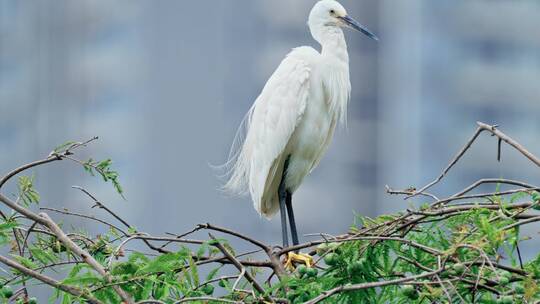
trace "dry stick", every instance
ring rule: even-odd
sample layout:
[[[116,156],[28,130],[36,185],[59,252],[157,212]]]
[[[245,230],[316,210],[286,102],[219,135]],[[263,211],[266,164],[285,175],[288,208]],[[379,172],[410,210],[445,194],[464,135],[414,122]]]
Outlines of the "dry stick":
[[[498,210],[502,208],[498,205],[492,205],[494,204],[486,205],[479,205],[472,203],[474,204],[467,204],[455,206],[451,206],[445,207],[440,209],[435,212],[421,211],[415,211],[410,214],[419,214],[427,216],[439,216],[457,212],[468,211],[476,209],[481,209]],[[519,209],[526,208],[532,205],[532,203],[522,203],[518,204],[512,205],[506,207],[506,209]]]
[[[84,142],[75,143],[66,148],[63,152],[57,152],[53,151],[47,158],[29,163],[15,169],[0,179],[0,188],[10,179],[14,176],[22,172],[31,168],[46,164],[52,162],[61,160],[65,157],[72,154],[72,150],[76,149],[82,146],[85,146],[91,142],[97,140],[99,137],[94,137]]]
[[[82,191],[84,193],[92,199],[95,205],[91,208],[97,207],[104,210],[120,222],[128,228],[131,228],[131,225],[111,210],[101,202],[88,191],[85,189],[79,186],[72,186],[72,188]]]
[[[1,179],[0,180],[0,188],[10,179],[14,176],[28,169],[38,166],[46,164],[51,162],[58,161],[62,159],[59,155],[51,155],[45,159],[36,161],[28,164],[26,164],[18,168],[17,168],[10,172]]]
[[[101,304],[101,302],[93,297],[85,293],[78,288],[64,284],[38,272],[28,268],[22,265],[17,262],[5,257],[0,255],[0,262],[6,265],[23,273],[28,276],[32,277],[46,284],[56,288],[72,295],[79,297],[85,298],[89,303],[96,304]]]
[[[217,231],[231,235],[235,236],[246,241],[251,243],[256,246],[257,246],[266,251],[271,251],[271,248],[265,244],[261,242],[249,237],[242,234],[225,228],[212,225],[208,223],[204,224],[200,224],[196,226],[201,228],[206,229]]]
[[[433,199],[436,201],[440,199],[436,196],[430,193],[424,192],[418,192],[415,190],[395,190],[391,188],[387,185],[385,185],[386,193],[393,195],[413,195],[413,194],[425,196]]]
[[[94,204],[95,205],[91,208],[97,207],[104,210],[120,222],[129,229],[133,227],[129,224],[129,223],[114,212],[105,205],[94,196],[88,191],[85,189],[79,186],[72,186],[72,188],[82,191],[84,193],[93,200]],[[148,240],[144,239],[143,241],[147,246],[149,248],[159,253],[171,253],[171,251],[167,250],[162,247],[160,248],[155,246],[151,244]]]
[[[479,126],[473,135],[461,150],[457,154],[437,178],[417,191],[412,194],[407,196],[405,199],[408,199],[426,191],[428,189],[442,180],[453,166],[456,164],[467,151],[478,137],[483,130]]]
[[[304,303],[305,304],[315,304],[320,302],[330,297],[335,294],[347,291],[352,291],[371,288],[400,284],[436,275],[444,270],[442,268],[437,270],[422,274],[393,280],[376,282],[372,282],[356,284],[344,286],[340,286],[330,290],[324,292],[317,297],[311,300]]]
[[[479,186],[483,184],[491,183],[502,184],[506,184],[518,186],[525,188],[536,188],[538,187],[522,182],[513,180],[505,179],[480,179],[463,190],[451,196],[451,197],[456,198],[454,197],[459,197],[473,190]]]
[[[236,280],[238,277],[238,275],[233,275],[229,276],[223,276],[208,280],[202,283],[194,289],[199,289],[204,286],[212,283],[222,281],[222,280],[227,281],[234,279]]]
[[[205,257],[197,258],[196,256],[192,256],[196,261],[195,265],[203,265],[213,263],[215,262],[223,264],[231,264],[231,263],[227,258],[226,256],[221,256],[213,258]],[[274,269],[274,264],[269,261],[257,261],[243,260],[239,260],[239,261],[243,266],[248,267],[265,267],[269,268]],[[240,255],[236,256],[238,257],[243,256],[244,254]]]
[[[497,129],[496,126],[489,125],[482,122],[477,122],[478,126],[482,130],[488,131],[501,140],[513,147],[530,160],[538,166],[540,167],[540,159],[535,156],[524,147],[513,139]]]
[[[209,237],[216,243],[212,244],[219,249],[233,264],[238,270],[242,272],[245,271],[243,265],[216,239],[213,235],[209,233]],[[246,278],[253,286],[259,293],[264,294],[264,290],[249,272],[245,272],[245,276]]]
[[[186,236],[190,235],[204,228],[200,227],[195,227],[189,231],[181,234],[180,235],[172,233],[166,232],[164,233],[173,236],[177,238],[182,238]],[[170,244],[171,244],[171,242],[167,242],[158,248],[163,249]]]
[[[522,225],[540,221],[540,216],[536,216],[527,219],[510,224],[502,228],[502,230],[508,230]]]
[[[540,167],[540,160],[519,143],[497,129],[496,126],[486,124],[481,122],[477,122],[478,127],[475,133],[462,149],[458,153],[450,163],[443,171],[441,175],[436,179],[411,195],[407,196],[406,199],[410,198],[419,194],[423,192],[434,185],[438,183],[448,172],[461,158],[471,146],[473,142],[477,139],[481,132],[486,131],[490,132],[494,136],[498,137],[499,141],[501,140],[505,142],[514,148],[538,166]]]
[[[95,221],[101,223],[121,232],[125,237],[129,236],[129,234],[122,229],[115,225],[104,220],[102,220],[93,216],[77,213],[65,210],[61,210],[53,208],[47,207],[40,207],[40,210],[43,210],[50,211],[62,214],[67,215],[78,217]]]
[[[207,229],[217,231],[231,235],[237,237],[253,244],[254,245],[259,247],[265,251],[269,258],[273,269],[279,279],[280,278],[287,274],[286,273],[281,262],[279,258],[281,254],[277,253],[274,253],[271,247],[259,241],[244,235],[225,228],[220,227],[216,226],[215,226],[208,223],[204,224],[198,224],[197,228]]]
[[[432,203],[431,206],[432,207],[442,204],[445,204],[453,201],[469,199],[476,198],[488,198],[494,196],[500,196],[513,194],[520,193],[524,193],[522,192],[528,193],[532,191],[540,190],[540,188],[517,188],[519,189],[514,189],[505,191],[497,192],[486,193],[467,195],[446,198]]]

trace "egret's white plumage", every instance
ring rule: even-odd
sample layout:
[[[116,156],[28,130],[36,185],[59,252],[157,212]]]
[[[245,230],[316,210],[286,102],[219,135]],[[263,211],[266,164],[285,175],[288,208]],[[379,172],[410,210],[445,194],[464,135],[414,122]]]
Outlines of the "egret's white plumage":
[[[255,209],[262,215],[269,218],[279,210],[278,188],[283,176],[286,189],[292,194],[300,185],[305,177],[317,166],[332,139],[336,124],[346,122],[347,105],[351,88],[349,77],[349,61],[347,47],[341,27],[350,26],[372,35],[347,16],[345,9],[335,0],[321,0],[315,5],[310,14],[308,23],[312,36],[321,46],[320,52],[311,47],[305,46],[293,49],[282,62],[270,78],[244,119],[232,149],[229,162],[231,170],[229,179],[224,188],[234,193],[250,193]],[[288,167],[284,174],[284,164],[288,158]]]

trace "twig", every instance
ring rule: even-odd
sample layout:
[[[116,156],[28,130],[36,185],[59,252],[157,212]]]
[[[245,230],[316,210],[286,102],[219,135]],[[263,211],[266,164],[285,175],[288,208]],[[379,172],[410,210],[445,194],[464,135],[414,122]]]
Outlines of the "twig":
[[[93,297],[84,292],[78,288],[64,284],[38,272],[28,268],[17,262],[0,255],[0,262],[8,266],[21,272],[26,275],[36,279],[46,284],[56,288],[72,295],[79,297],[85,298],[89,303],[96,304],[101,304],[101,302]]]
[[[522,225],[540,221],[540,216],[536,216],[534,217],[533,217],[520,221],[510,224],[502,228],[502,230],[509,230],[511,229]]]
[[[491,133],[514,148],[530,160],[535,164],[540,167],[540,159],[535,156],[524,147],[516,141],[499,130],[498,131],[497,126],[493,125],[489,125],[485,123],[481,122],[477,122],[480,129],[487,131]]]
[[[10,179],[14,176],[22,172],[31,168],[46,164],[52,162],[57,161],[62,159],[59,155],[52,155],[54,156],[50,156],[45,159],[40,160],[27,164],[24,165],[10,172],[6,175],[0,179],[0,188]]]
[[[116,219],[126,227],[126,228],[131,229],[133,228],[129,223],[110,209],[87,190],[79,186],[72,186],[72,188],[82,191],[84,193],[93,200],[94,204],[95,205],[91,208],[97,207],[104,210]],[[147,240],[143,240],[147,247],[159,253],[170,253],[170,251],[165,249],[157,247],[153,245]]]
[[[485,131],[489,132],[500,140],[505,142],[514,148],[538,166],[540,166],[540,159],[539,159],[520,144],[516,141],[502,132],[497,129],[497,126],[493,125],[489,125],[481,122],[477,122],[478,127],[473,135],[470,139],[465,145],[457,154],[452,160],[449,164],[436,179],[426,185],[419,190],[410,195],[405,198],[406,199],[410,198],[424,192],[424,191],[428,189],[442,180],[449,171],[461,158],[467,151],[482,132]]]
[[[389,241],[395,241],[404,243],[408,245],[412,246],[434,255],[443,255],[443,252],[438,250],[407,239],[396,237],[374,236],[356,236],[354,237],[346,238],[335,240],[336,243],[356,241],[380,241],[384,240]],[[289,247],[283,249],[277,253],[280,256],[289,252],[311,247],[324,243],[327,241],[320,240],[318,241],[314,241]]]
[[[332,289],[324,292],[317,297],[311,300],[304,303],[305,304],[315,304],[320,302],[330,297],[335,294],[348,291],[352,291],[364,289],[373,288],[391,285],[395,285],[404,283],[436,275],[442,271],[442,268],[437,270],[425,273],[419,275],[411,276],[399,279],[385,281],[364,283],[341,286]]]
[[[68,265],[79,264],[84,262],[81,261],[76,260],[72,261],[60,262],[46,265],[32,269],[33,271],[38,272],[42,270],[59,266]],[[12,282],[18,278],[22,276],[22,274],[17,274],[19,275],[15,275],[11,278],[6,280],[7,281],[2,281],[2,285],[6,285]]]
[[[232,289],[232,290],[236,290],[237,288],[237,286],[243,277],[245,276],[246,270],[245,268],[242,268],[242,270],[233,284]]]
[[[235,301],[221,298],[218,298],[206,296],[207,297],[197,297],[185,298],[178,301],[174,302],[175,304],[191,302],[210,301],[225,303],[229,303],[242,304],[242,302]],[[144,303],[146,302],[141,302]]]
[[[522,182],[513,180],[505,179],[480,179],[463,190],[451,196],[452,197],[459,197],[473,190],[479,186],[483,184],[493,183],[498,184],[507,184],[532,189],[532,188],[536,188],[538,187]]]
[[[237,237],[246,241],[264,250],[268,256],[273,269],[275,273],[279,278],[283,277],[286,273],[281,262],[279,258],[280,254],[276,254],[271,247],[259,241],[240,233],[224,228],[212,225],[208,223],[206,224],[199,224],[197,227],[199,228],[212,230],[217,231],[231,235]]]
[[[70,215],[73,216],[87,219],[95,221],[101,223],[121,232],[124,236],[129,236],[129,234],[125,231],[117,226],[104,220],[102,220],[93,216],[77,213],[65,210],[61,210],[53,208],[47,207],[40,207],[40,210],[43,210],[50,211],[66,215]]]
[[[95,205],[91,208],[97,207],[104,210],[128,228],[131,228],[131,225],[106,206],[90,193],[90,192],[83,188],[79,186],[72,186],[72,188],[80,190],[92,199]]]
[[[81,248],[67,236],[49,216],[45,213],[40,213],[39,217],[40,217],[46,226],[55,234],[59,241],[63,243],[66,248],[70,249],[74,253],[83,259],[87,264],[93,268],[102,276],[109,282],[112,282],[113,280],[112,276],[104,269],[102,265],[93,258],[94,257]],[[117,286],[112,287],[119,296],[128,304],[133,303],[130,297],[121,288]]]
[[[209,233],[209,237],[214,241],[213,245],[219,249],[233,264],[239,271],[244,272],[245,272],[245,277],[253,286],[259,293],[264,294],[264,290],[248,271],[246,273],[243,265],[216,239],[213,235]]]
[[[386,192],[389,194],[394,195],[420,195],[424,196],[429,197],[435,200],[439,200],[440,199],[436,196],[430,193],[424,192],[418,192],[414,190],[395,190],[391,188],[387,185],[385,185]]]
[[[85,146],[91,142],[97,140],[99,137],[94,137],[84,142],[75,143],[66,148],[62,153],[62,151],[54,152],[56,151],[51,152],[47,158],[26,164],[13,170],[0,179],[0,188],[10,179],[14,176],[24,171],[34,167],[61,160],[68,155],[72,154],[72,151],[82,146]]]
[[[483,130],[480,126],[469,140],[451,161],[438,177],[434,180],[423,187],[419,190],[408,196],[404,199],[408,199],[419,194],[424,192],[442,180],[450,170],[461,158],[467,151],[471,146]]]
[[[207,229],[217,231],[231,235],[237,237],[253,244],[253,245],[257,246],[266,251],[271,251],[271,248],[265,244],[259,241],[240,233],[224,228],[212,225],[208,223],[204,224],[200,224],[196,226],[199,227],[203,229]]]
[[[488,199],[493,196],[498,196],[509,195],[519,193],[527,193],[531,191],[533,191],[540,190],[540,188],[520,188],[518,189],[513,189],[505,191],[498,192],[484,193],[469,195],[465,195],[453,197],[446,198],[432,203],[432,207],[439,205],[444,204],[455,201],[468,199],[479,198],[484,198]]]

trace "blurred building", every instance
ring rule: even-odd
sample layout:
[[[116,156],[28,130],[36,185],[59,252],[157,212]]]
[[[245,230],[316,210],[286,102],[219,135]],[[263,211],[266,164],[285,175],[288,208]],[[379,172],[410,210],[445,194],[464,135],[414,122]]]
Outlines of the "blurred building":
[[[470,137],[476,128],[475,121],[497,124],[508,134],[536,153],[540,153],[540,143],[537,139],[537,133],[540,128],[540,120],[536,118],[540,105],[540,36],[532,34],[540,24],[540,3],[536,1],[478,1],[416,1],[403,3],[381,2],[380,11],[382,32],[386,41],[379,55],[380,129],[379,146],[379,190],[385,183],[400,188],[420,186],[435,178]],[[484,136],[474,145],[461,164],[451,172],[441,187],[436,187],[435,191],[447,195],[453,193],[480,178],[499,177],[538,181],[539,171],[520,155],[504,146],[500,165],[496,160],[496,140]],[[387,200],[383,192],[379,192],[379,206],[385,210],[395,210],[399,200]]]

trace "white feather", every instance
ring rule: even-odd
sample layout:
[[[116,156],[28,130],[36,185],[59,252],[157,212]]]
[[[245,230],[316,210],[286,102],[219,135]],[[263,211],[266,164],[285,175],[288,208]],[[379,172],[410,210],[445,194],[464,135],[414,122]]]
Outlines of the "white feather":
[[[329,8],[345,14],[344,9],[334,0],[324,0],[319,2],[311,12],[309,23],[313,36],[322,46],[321,53],[310,47],[298,47],[289,53],[270,78],[251,108],[245,116],[236,136],[226,165],[229,169],[229,178],[223,188],[227,191],[240,194],[249,192],[253,201],[255,209],[261,214],[269,218],[279,210],[278,188],[282,179],[285,160],[289,157],[289,165],[285,177],[285,187],[292,193],[299,187],[303,180],[318,164],[332,139],[337,121],[345,122],[350,89],[347,47],[341,29],[336,26],[326,26]]]

